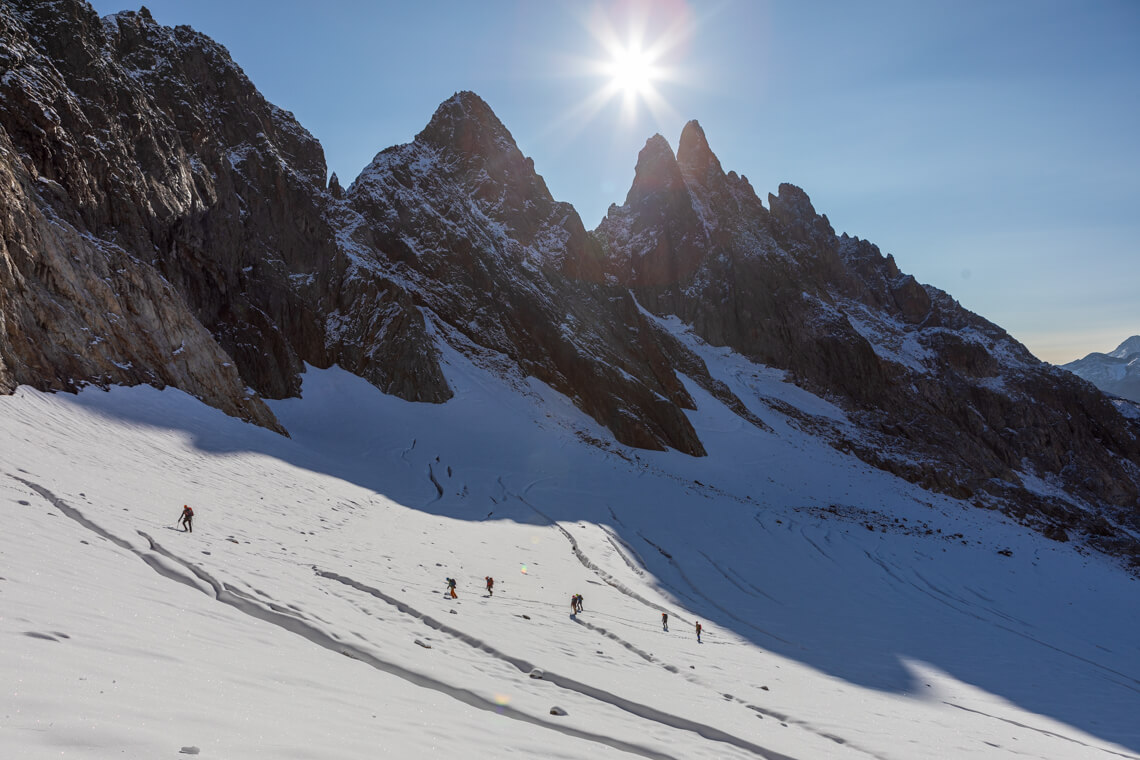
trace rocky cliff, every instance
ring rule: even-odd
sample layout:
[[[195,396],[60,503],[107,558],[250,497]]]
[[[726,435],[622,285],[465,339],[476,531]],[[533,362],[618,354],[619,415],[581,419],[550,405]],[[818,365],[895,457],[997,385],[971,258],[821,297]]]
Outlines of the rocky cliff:
[[[1008,513],[1060,540],[1079,533],[1106,550],[1140,559],[1140,426],[1097,390],[1064,371],[1040,363],[999,327],[961,308],[947,293],[918,283],[869,242],[836,233],[800,188],[785,184],[764,203],[744,176],[724,171],[696,121],[684,127],[676,154],[660,135],[646,142],[627,199],[590,233],[570,205],[558,202],[490,107],[471,92],[445,100],[413,142],[383,150],[347,189],[326,174],[322,148],[291,115],[267,102],[221,46],[188,28],[159,26],[144,9],[100,19],[82,0],[6,0],[0,7],[0,389],[145,383],[178,387],[232,414],[280,431],[263,399],[296,395],[306,363],[324,368],[334,363],[409,401],[440,403],[452,397],[441,356],[456,350],[524,392],[531,377],[563,394],[626,445],[704,455],[705,449],[685,412],[694,406],[685,379],[705,389],[751,424],[763,425],[660,320],[674,315],[707,342],[784,371],[791,380],[845,408],[846,421],[815,419],[768,399],[773,408],[864,460],[929,488]]]
[[[405,292],[379,275],[360,277],[331,226],[323,150],[292,116],[267,102],[221,46],[188,28],[160,27],[145,10],[100,19],[83,1],[4,3],[0,11],[0,143],[5,151],[4,217],[5,293],[12,295],[0,307],[7,337],[0,349],[5,389],[23,382],[41,388],[71,388],[84,383],[146,383],[177,386],[228,412],[280,429],[258,396],[277,398],[298,393],[304,361],[323,367],[337,361],[388,391],[416,400],[440,400],[448,395],[421,318]],[[363,299],[370,306],[366,315],[355,308]]]
[[[926,487],[1009,513],[1061,540],[1074,531],[1093,535],[1102,546],[1140,558],[1135,537],[1140,527],[1140,428],[1101,394],[1062,371],[1041,362],[997,326],[964,309],[943,291],[917,283],[871,243],[836,233],[800,188],[784,183],[764,206],[745,178],[723,170],[698,123],[690,121],[682,133],[676,156],[661,136],[650,138],[640,155],[626,204],[613,206],[595,233],[606,254],[604,269],[610,282],[628,287],[653,314],[678,316],[710,344],[730,347],[756,362],[784,369],[795,382],[844,406],[855,430],[834,427],[829,434],[836,446]]]

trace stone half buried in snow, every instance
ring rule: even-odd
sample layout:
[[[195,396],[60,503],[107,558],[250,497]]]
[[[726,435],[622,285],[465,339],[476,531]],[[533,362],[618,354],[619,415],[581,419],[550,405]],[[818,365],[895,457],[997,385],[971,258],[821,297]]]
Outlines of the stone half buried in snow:
[[[549,714],[557,716],[564,716],[568,715],[566,710],[558,706],[552,706],[549,711]]]

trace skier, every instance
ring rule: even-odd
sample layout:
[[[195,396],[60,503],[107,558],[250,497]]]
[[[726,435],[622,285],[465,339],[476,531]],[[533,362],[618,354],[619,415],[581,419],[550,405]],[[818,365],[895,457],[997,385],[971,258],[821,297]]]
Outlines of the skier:
[[[447,588],[450,594],[450,598],[457,599],[456,588],[456,579],[450,578],[446,578],[447,584]]]
[[[701,640],[702,625],[697,621],[695,627],[696,631],[696,635],[698,643],[702,643]]]
[[[578,599],[577,595],[572,595],[571,602],[571,615],[573,616],[577,613],[578,609]]]
[[[579,613],[583,612],[583,596],[579,593],[575,598],[575,610]]]
[[[666,612],[662,612],[662,624],[664,632],[668,632],[668,615]]]
[[[486,589],[489,595],[493,596],[493,591],[494,579],[489,576],[485,577],[486,585]]]
[[[194,513],[192,508],[185,504],[180,518],[178,522],[183,528],[183,532],[192,532],[192,520]]]

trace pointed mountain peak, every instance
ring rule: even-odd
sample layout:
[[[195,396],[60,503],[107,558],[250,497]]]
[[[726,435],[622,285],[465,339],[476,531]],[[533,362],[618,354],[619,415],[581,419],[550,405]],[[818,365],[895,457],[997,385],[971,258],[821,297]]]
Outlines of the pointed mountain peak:
[[[1140,335],[1135,335],[1130,337],[1120,344],[1115,350],[1107,355],[1121,359],[1128,358],[1134,355],[1140,355]]]
[[[517,149],[513,137],[486,102],[475,93],[461,90],[442,103],[434,113],[429,123],[416,137],[416,141],[442,148],[448,148],[463,153],[490,156]]]
[[[658,133],[649,138],[638,156],[634,180],[626,199],[626,206],[632,205],[649,196],[664,192],[670,192],[684,189],[684,182],[675,156],[667,140]]]
[[[685,126],[682,132],[677,153],[677,159],[686,180],[706,187],[712,182],[722,181],[724,174],[719,161],[709,146],[703,130],[696,120],[691,120]]]

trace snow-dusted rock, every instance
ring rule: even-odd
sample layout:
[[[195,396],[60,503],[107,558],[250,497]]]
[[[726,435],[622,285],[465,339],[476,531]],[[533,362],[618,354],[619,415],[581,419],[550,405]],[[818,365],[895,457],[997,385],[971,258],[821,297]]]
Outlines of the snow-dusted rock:
[[[1081,359],[1060,366],[1088,381],[1105,392],[1136,402],[1140,402],[1140,336],[1132,336],[1126,340],[1112,352],[1104,353],[1092,353]]]

